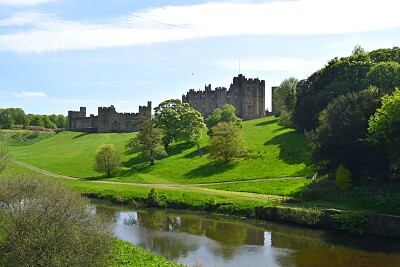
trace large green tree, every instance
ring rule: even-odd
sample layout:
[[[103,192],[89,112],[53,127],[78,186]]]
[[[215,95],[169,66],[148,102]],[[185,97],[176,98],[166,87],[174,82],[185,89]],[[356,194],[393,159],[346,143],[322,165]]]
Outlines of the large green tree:
[[[107,222],[96,215],[90,202],[82,197],[76,192],[62,183],[51,179],[23,176],[6,176],[0,179],[0,197],[1,201],[0,218],[0,266],[18,266],[22,267],[41,266],[110,266],[113,240],[111,228]]]
[[[387,95],[383,96],[382,101],[382,107],[378,109],[374,115],[370,118],[368,132],[371,140],[377,143],[382,145],[389,156],[392,163],[398,168],[400,168],[400,90],[396,89],[391,95]]]
[[[172,100],[167,100],[161,103],[154,109],[155,111],[156,126],[163,130],[163,141],[165,148],[166,148],[175,141],[194,141],[198,143],[202,135],[201,133],[205,128],[204,120],[201,114],[187,103],[183,103],[177,99],[170,99]]]
[[[238,118],[235,113],[235,108],[233,105],[229,104],[225,104],[222,108],[217,108],[213,110],[212,114],[209,115],[206,119],[206,123],[209,130],[207,135],[212,135],[212,128],[221,122],[230,122],[235,124],[240,127],[241,127],[242,123],[242,119]]]
[[[155,127],[155,119],[151,118],[152,119],[146,119],[142,120],[140,124],[140,128],[139,132],[136,137],[129,140],[126,146],[127,147],[135,151],[139,151],[145,156],[149,158],[151,165],[154,165],[155,158],[160,155],[167,155],[162,140],[163,134],[161,129]]]
[[[109,178],[110,176],[111,178],[112,173],[116,171],[120,167],[121,163],[121,155],[113,144],[103,144],[97,151],[95,157],[95,165],[94,167],[96,171],[101,172],[105,172]]]
[[[226,163],[230,162],[233,158],[237,158],[242,157],[246,155],[246,149],[241,127],[236,124],[232,122],[221,122],[212,128],[212,134],[210,142],[210,158],[221,159]]]
[[[370,88],[370,89],[355,93],[350,93],[340,96],[331,102],[324,111],[320,113],[319,126],[315,129],[307,134],[310,145],[311,161],[315,164],[330,171],[335,170],[341,163],[349,168],[353,174],[359,175],[367,171],[372,174],[376,175],[375,171],[379,172],[380,169],[384,168],[386,161],[379,146],[375,146],[365,141],[367,136],[368,122],[371,115],[373,115],[381,103],[380,99],[382,94],[377,88]]]
[[[385,90],[388,92],[392,92],[396,87],[400,86],[400,64],[397,62],[390,61],[392,62],[381,62],[372,67],[370,71],[367,73],[365,81],[366,85],[371,85]]]

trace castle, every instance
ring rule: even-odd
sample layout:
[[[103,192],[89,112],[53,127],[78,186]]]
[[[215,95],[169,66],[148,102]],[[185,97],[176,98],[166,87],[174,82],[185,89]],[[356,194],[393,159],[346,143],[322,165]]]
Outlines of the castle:
[[[200,112],[204,118],[205,117],[209,116],[215,108],[221,108],[226,104],[230,104],[235,107],[237,116],[245,120],[260,118],[265,116],[265,81],[257,79],[248,79],[240,73],[239,76],[233,78],[233,82],[228,89],[224,87],[219,87],[214,90],[211,89],[211,85],[205,86],[205,91],[190,89],[187,94],[182,96],[182,103],[188,103],[192,107]]]
[[[146,117],[150,118],[152,110],[152,103],[149,101],[146,106],[139,106],[139,113],[117,113],[114,106],[108,107],[98,107],[98,116],[94,116],[92,113],[89,117],[86,117],[86,107],[81,107],[79,111],[68,111],[68,122],[67,129],[70,130],[77,131],[96,132],[100,133],[117,132],[134,132],[139,130],[139,118]]]

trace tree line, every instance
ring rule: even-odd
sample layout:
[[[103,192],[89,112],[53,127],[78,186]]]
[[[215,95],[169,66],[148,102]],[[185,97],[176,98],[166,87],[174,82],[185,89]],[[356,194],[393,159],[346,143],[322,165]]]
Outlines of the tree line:
[[[35,126],[37,128],[47,129],[66,128],[67,124],[67,117],[61,114],[57,115],[56,114],[48,115],[26,114],[23,109],[19,108],[0,108],[0,129],[27,129],[31,126]]]
[[[385,181],[391,178],[399,177],[400,163],[400,94],[398,89],[400,85],[400,48],[382,49],[366,52],[361,46],[356,46],[351,55],[346,57],[332,59],[321,69],[316,71],[306,79],[299,81],[294,78],[285,79],[275,91],[274,100],[275,112],[281,125],[295,127],[298,131],[304,131],[309,142],[309,153],[310,163],[314,164],[323,172],[333,172],[341,166],[347,169],[355,181],[366,180]]]

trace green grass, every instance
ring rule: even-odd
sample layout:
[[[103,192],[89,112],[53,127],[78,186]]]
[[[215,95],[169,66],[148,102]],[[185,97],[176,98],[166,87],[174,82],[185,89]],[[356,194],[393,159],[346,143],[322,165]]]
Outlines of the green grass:
[[[242,192],[247,192],[261,194],[269,195],[288,196],[292,197],[298,194],[302,190],[308,179],[304,178],[298,179],[291,179],[271,180],[255,182],[247,183],[243,183],[227,184],[204,186],[207,188],[222,190]]]
[[[191,144],[176,144],[170,147],[167,152],[169,156],[157,160],[155,166],[149,166],[148,161],[137,154],[129,154],[124,147],[125,142],[137,133],[103,134],[86,134],[74,132],[63,132],[43,141],[27,146],[11,147],[12,153],[16,159],[56,173],[82,178],[99,179],[115,181],[146,183],[196,183],[243,180],[265,178],[309,175],[313,171],[305,165],[306,157],[305,153],[307,144],[303,134],[278,126],[274,116],[255,120],[243,122],[243,131],[249,153],[248,158],[237,160],[227,165],[215,162],[208,158],[208,136],[204,135],[202,146],[205,156],[199,157],[195,146]],[[99,146],[105,143],[114,143],[123,155],[124,168],[114,177],[109,179],[93,170],[94,156]]]
[[[131,243],[122,241],[117,239],[114,243],[114,262],[113,266],[117,267],[121,266],[140,267],[156,266],[175,267],[184,266],[172,262],[160,256],[157,256],[141,248],[133,246]]]
[[[6,143],[11,146],[22,146],[31,145],[38,142],[42,141],[55,135],[55,132],[43,132],[24,130],[0,130],[0,141]]]

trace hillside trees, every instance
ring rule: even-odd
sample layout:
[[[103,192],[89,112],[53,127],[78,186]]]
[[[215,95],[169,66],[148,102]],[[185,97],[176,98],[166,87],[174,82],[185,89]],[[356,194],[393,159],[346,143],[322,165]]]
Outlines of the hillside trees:
[[[242,119],[238,118],[235,113],[235,108],[234,106],[229,104],[225,104],[222,108],[217,108],[213,110],[212,114],[207,117],[206,119],[206,123],[209,130],[208,131],[207,135],[212,135],[212,128],[221,122],[230,122],[240,127],[241,127]]]
[[[210,158],[221,159],[226,163],[230,162],[233,158],[237,158],[246,155],[246,151],[244,139],[242,135],[242,131],[240,127],[236,124],[232,122],[221,122],[212,128],[212,136],[210,142]]]
[[[96,171],[101,172],[105,172],[109,178],[112,174],[114,172],[120,167],[121,163],[121,156],[113,144],[103,144],[97,151],[95,157],[95,165],[94,167]]]
[[[320,113],[319,125],[316,129],[306,134],[310,144],[310,150],[311,162],[329,171],[334,171],[341,163],[348,167],[353,174],[360,174],[367,171],[376,175],[384,169],[387,163],[381,149],[377,146],[370,144],[365,140],[367,135],[368,123],[369,118],[374,114],[376,109],[380,107],[381,103],[380,99],[382,94],[378,88],[372,88],[359,92],[353,92],[340,96],[331,102],[324,111]]]
[[[396,89],[391,95],[385,95],[382,99],[382,107],[378,109],[374,115],[370,118],[368,132],[371,140],[372,140],[377,144],[383,146],[390,159],[392,164],[397,168],[400,168],[400,90]]]
[[[163,134],[161,129],[155,127],[155,119],[151,118],[152,119],[146,119],[142,120],[140,124],[140,128],[139,132],[136,137],[130,139],[125,146],[135,151],[139,151],[145,156],[149,158],[151,165],[154,165],[155,158],[160,155],[167,155],[162,140]]]
[[[81,197],[78,193],[67,187],[63,183],[50,179],[20,176],[11,176],[0,179],[0,197],[1,201],[0,218],[0,266],[107,266],[111,265],[110,259],[113,239],[110,225],[95,214],[89,201]]]
[[[5,109],[0,109],[0,128],[6,129],[10,129],[16,125],[22,126],[25,130],[28,126],[37,126],[44,127],[48,129],[61,128],[65,128],[67,123],[67,119],[63,114],[58,115],[54,114],[47,116],[48,115],[29,114],[25,114],[24,110],[20,108],[7,108]]]
[[[161,103],[154,109],[155,111],[156,126],[163,131],[163,136],[162,140],[166,149],[172,142],[181,141],[196,142],[198,145],[205,127],[204,121],[202,115],[198,111],[194,109],[187,103],[183,103],[177,99],[170,99],[172,100],[167,100]]]
[[[284,126],[289,127],[293,126],[292,119],[294,109],[296,101],[296,88],[298,81],[295,77],[291,77],[282,81],[279,87],[276,88],[273,95],[273,101],[274,113],[278,118],[279,124]]]

